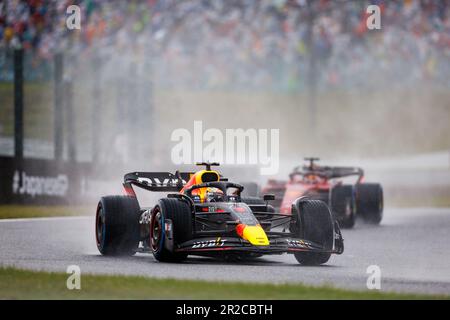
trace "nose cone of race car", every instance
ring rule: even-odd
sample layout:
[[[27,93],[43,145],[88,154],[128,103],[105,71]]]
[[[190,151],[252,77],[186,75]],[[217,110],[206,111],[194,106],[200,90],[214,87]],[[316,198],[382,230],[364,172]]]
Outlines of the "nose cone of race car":
[[[238,224],[240,225],[237,225],[236,230],[239,236],[248,241],[253,245],[256,246],[267,246],[269,245],[269,241],[265,232],[261,226],[260,225],[250,226],[242,224]]]

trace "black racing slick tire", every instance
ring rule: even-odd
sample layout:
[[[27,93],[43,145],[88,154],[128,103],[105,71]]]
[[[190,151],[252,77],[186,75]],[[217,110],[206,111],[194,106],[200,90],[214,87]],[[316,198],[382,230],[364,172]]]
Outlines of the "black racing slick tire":
[[[140,240],[140,230],[139,226],[140,208],[136,198],[127,196],[107,196],[101,198],[98,204],[96,214],[96,239],[97,247],[102,255],[131,255],[135,254]]]
[[[295,215],[290,230],[292,233],[297,234],[299,238],[313,242],[322,246],[325,250],[330,251],[333,249],[334,239],[334,221],[329,208],[325,202],[318,200],[307,200],[299,199],[294,202],[293,207],[292,214]],[[297,261],[303,265],[320,265],[326,263],[329,259],[332,253],[324,252],[296,252],[294,255]]]
[[[356,214],[356,208],[354,192],[354,187],[351,185],[338,185],[331,189],[330,207],[335,218],[339,222],[339,226],[343,228],[350,228],[354,227]]]
[[[356,199],[357,215],[363,218],[366,223],[373,224],[378,224],[381,222],[383,215],[383,191],[381,185],[377,183],[362,183],[356,185]]]
[[[168,249],[165,242],[166,240],[166,232],[165,227],[167,219],[172,222],[173,247],[184,242],[191,240],[193,236],[193,231],[191,210],[189,204],[182,200],[169,198],[163,198],[159,202],[152,211],[149,236],[150,236],[150,248],[156,260],[163,262],[180,262],[187,258],[187,254],[178,252]]]

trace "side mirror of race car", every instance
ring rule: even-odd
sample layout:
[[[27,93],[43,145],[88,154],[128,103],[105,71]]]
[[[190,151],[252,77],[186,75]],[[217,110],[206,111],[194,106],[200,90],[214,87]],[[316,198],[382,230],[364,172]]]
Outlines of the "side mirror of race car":
[[[266,201],[271,201],[275,200],[275,195],[273,194],[266,194],[263,196],[263,200]]]

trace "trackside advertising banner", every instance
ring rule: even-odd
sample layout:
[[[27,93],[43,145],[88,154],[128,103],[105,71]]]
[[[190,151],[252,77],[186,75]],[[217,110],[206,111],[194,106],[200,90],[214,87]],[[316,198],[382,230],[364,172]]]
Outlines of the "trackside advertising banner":
[[[80,202],[80,198],[85,192],[83,188],[85,178],[89,172],[90,164],[69,163],[51,160],[29,159],[24,159],[20,161],[10,157],[0,157],[0,204],[68,204]]]

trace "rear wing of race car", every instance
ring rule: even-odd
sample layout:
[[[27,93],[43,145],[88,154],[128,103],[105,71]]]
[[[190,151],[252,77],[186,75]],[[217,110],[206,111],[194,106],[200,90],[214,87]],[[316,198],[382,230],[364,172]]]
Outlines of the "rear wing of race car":
[[[331,179],[335,178],[339,178],[351,176],[358,176],[358,180],[357,183],[360,183],[364,177],[364,171],[362,168],[356,167],[324,167],[329,173],[329,178]]]
[[[123,185],[126,193],[131,196],[136,196],[132,187],[134,185],[145,190],[157,192],[180,192],[195,172],[182,172],[176,171],[175,174],[168,172],[137,172],[127,173],[124,177]],[[229,181],[221,175],[220,174],[220,181]]]
[[[328,166],[324,166],[316,165],[316,162],[320,160],[320,158],[314,157],[307,157],[303,159],[309,163],[301,167],[299,166],[295,167],[293,171],[290,175],[291,180],[293,176],[298,175],[304,176],[307,175],[317,175],[322,177],[328,179],[342,178],[352,176],[358,176],[357,183],[361,183],[364,178],[364,170],[359,167],[348,167]]]
[[[132,185],[151,191],[162,192],[179,192],[187,182],[194,173],[192,172],[178,172],[178,171],[174,174],[167,172],[135,172],[129,173],[124,176],[124,181],[123,185],[126,193],[135,196]]]
[[[359,167],[342,167],[320,166],[316,166],[312,168],[308,166],[303,166],[301,170],[300,167],[296,167],[293,173],[289,176],[298,175],[306,175],[310,174],[314,175],[315,174],[324,177],[328,179],[342,178],[352,176],[357,176],[358,178],[357,183],[361,183],[364,177],[364,170]]]

